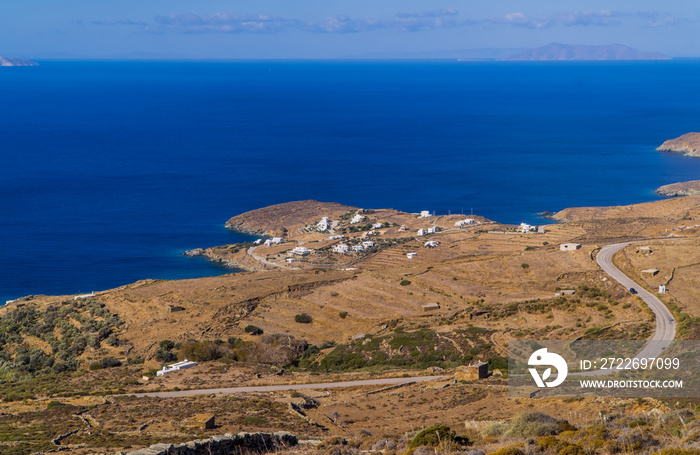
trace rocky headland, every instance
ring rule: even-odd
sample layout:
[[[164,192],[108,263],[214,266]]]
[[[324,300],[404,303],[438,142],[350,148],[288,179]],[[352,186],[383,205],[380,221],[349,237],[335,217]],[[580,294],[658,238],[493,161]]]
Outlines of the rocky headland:
[[[696,181],[681,182],[662,186],[656,190],[656,193],[660,195],[673,197],[678,196],[689,196],[700,195],[700,180],[694,180]]]
[[[0,56],[0,66],[38,66],[38,63],[34,62],[30,60],[26,59],[7,58]]]
[[[663,152],[681,153],[687,156],[700,157],[700,133],[694,132],[689,132],[677,138],[668,140],[655,150]]]

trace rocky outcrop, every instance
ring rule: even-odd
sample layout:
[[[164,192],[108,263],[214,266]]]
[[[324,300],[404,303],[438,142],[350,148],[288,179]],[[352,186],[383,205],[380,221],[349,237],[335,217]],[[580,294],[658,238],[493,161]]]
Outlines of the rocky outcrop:
[[[661,146],[655,150],[663,152],[681,153],[687,156],[700,157],[700,133],[692,132],[683,135],[677,138],[665,141]]]
[[[38,66],[38,63],[25,59],[20,59],[0,57],[0,66]]]
[[[266,453],[297,445],[298,441],[295,435],[284,432],[272,433],[240,433],[236,435],[230,433],[223,436],[215,436],[209,439],[192,441],[182,444],[156,444],[144,449],[127,452],[118,452],[121,455],[225,455],[243,453]]]
[[[662,186],[656,190],[656,193],[660,195],[673,197],[678,196],[691,196],[700,194],[700,180],[694,180],[696,181],[681,182]]]

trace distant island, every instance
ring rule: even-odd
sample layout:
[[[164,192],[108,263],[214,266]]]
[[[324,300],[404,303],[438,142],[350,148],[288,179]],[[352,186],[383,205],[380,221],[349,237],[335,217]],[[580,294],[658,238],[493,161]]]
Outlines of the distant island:
[[[638,50],[622,44],[596,45],[571,45],[556,43],[531,49],[525,49],[499,60],[512,61],[583,61],[606,60],[667,60],[671,58],[658,52],[647,52]]]
[[[0,66],[38,66],[38,63],[32,61],[27,59],[8,58],[0,56]]]
[[[680,196],[691,196],[700,194],[700,180],[695,180],[693,181],[683,182],[665,185],[658,188],[655,192],[660,195],[673,197]]]

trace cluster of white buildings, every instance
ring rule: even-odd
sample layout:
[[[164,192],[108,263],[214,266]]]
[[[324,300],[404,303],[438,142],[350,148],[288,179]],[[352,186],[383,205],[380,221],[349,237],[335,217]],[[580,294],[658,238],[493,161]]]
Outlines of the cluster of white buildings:
[[[336,240],[341,239],[345,237],[344,235],[333,235],[328,237],[328,240]]]
[[[355,252],[360,252],[375,246],[375,243],[372,241],[365,241],[360,244],[350,247],[346,244],[339,244],[334,246],[332,251],[335,253],[339,253],[341,254],[348,253],[351,249]]]
[[[539,226],[530,225],[526,223],[521,223],[519,227],[520,232],[524,234],[526,234],[532,232],[536,232],[539,234],[544,234],[545,232],[545,226]]]
[[[283,243],[284,240],[282,238],[278,237],[273,237],[275,238],[265,240],[264,243],[265,246],[269,247],[273,245],[277,245]],[[257,239],[260,240],[262,239]]]
[[[430,217],[432,216],[431,212],[427,210],[424,210],[420,212],[420,218],[425,218]]]
[[[475,220],[471,218],[469,218],[462,220],[458,221],[455,223],[455,227],[461,227],[473,224],[475,223]]]
[[[440,243],[439,241],[429,241],[424,244],[425,249],[426,248],[433,248],[437,247]]]
[[[417,232],[417,236],[422,236],[430,234],[436,233],[438,228],[437,226],[433,226],[426,229],[419,229]]]

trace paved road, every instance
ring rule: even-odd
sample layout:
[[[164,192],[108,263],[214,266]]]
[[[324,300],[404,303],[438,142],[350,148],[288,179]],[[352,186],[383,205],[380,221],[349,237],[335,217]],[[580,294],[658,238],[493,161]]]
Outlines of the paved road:
[[[129,395],[140,397],[158,397],[165,398],[198,395],[242,393],[251,392],[263,392],[292,390],[315,389],[342,388],[361,386],[370,386],[406,384],[447,378],[449,376],[427,376],[423,377],[407,377],[352,381],[325,383],[303,384],[241,387],[229,388],[205,389],[165,392],[139,393]]]
[[[290,267],[280,264],[272,262],[267,260],[264,257],[253,254],[257,246],[252,246],[247,249],[247,254],[254,258],[254,259],[263,263],[270,266],[290,270],[299,270],[299,268],[294,267]]]
[[[671,343],[675,338],[676,324],[672,315],[665,305],[654,295],[644,289],[638,284],[633,281],[613,265],[612,259],[613,255],[627,246],[635,242],[626,242],[628,243],[613,244],[602,247],[596,258],[597,262],[604,271],[614,279],[628,289],[633,288],[637,291],[637,295],[648,305],[655,315],[656,321],[656,329],[653,336],[642,351],[635,357],[639,358],[648,358],[659,357],[662,353]]]

